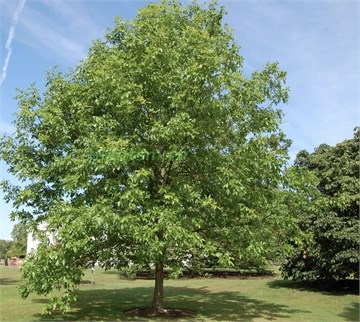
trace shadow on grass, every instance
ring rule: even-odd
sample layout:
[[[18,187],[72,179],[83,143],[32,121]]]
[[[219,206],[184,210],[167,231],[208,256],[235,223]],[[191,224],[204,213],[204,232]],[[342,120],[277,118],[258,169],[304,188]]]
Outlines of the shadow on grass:
[[[279,288],[295,289],[299,291],[303,291],[318,292],[324,295],[341,296],[349,294],[359,294],[359,280],[348,280],[336,282],[330,281],[324,281],[317,283],[309,283],[301,281],[283,280],[274,280],[267,283],[270,288],[281,289]]]
[[[0,285],[6,286],[11,285],[15,285],[19,284],[19,280],[15,280],[8,278],[0,278]]]
[[[184,271],[182,275],[178,279],[206,278],[220,278],[222,279],[226,278],[249,279],[262,279],[275,278],[276,274],[269,270],[256,271],[252,270],[244,271],[246,270],[238,271],[240,270],[223,269],[219,269],[204,269],[201,273],[193,272],[189,270]],[[139,272],[134,276],[129,277],[123,274],[118,271],[107,271],[103,274],[113,275],[117,275],[121,280],[125,279],[132,280],[137,279],[154,280],[155,273],[154,270],[145,270],[140,272]],[[172,270],[168,269],[164,273],[165,278],[167,278]]]
[[[360,310],[359,303],[357,302],[353,302],[350,307],[345,308],[345,309],[341,314],[340,312],[339,317],[341,317],[345,319],[347,321],[360,321]]]
[[[114,270],[105,270],[103,273],[103,274],[108,275],[118,275],[120,278],[121,274],[118,272],[120,271]]]
[[[260,318],[271,321],[281,318],[286,318],[291,321],[293,316],[299,313],[312,313],[309,311],[293,309],[285,305],[281,305],[254,299],[247,297],[238,292],[209,292],[206,287],[199,289],[187,287],[165,287],[165,307],[190,310],[196,311],[198,315],[197,319],[208,318],[215,320],[221,320],[252,321]],[[72,312],[63,316],[55,315],[50,317],[46,317],[38,315],[35,317],[56,320],[76,321],[77,320],[102,320],[106,321],[125,320],[131,320],[142,319],[137,317],[124,316],[124,312],[135,307],[148,307],[151,303],[153,287],[137,287],[114,290],[115,289],[108,289],[81,290],[79,301],[72,306]]]

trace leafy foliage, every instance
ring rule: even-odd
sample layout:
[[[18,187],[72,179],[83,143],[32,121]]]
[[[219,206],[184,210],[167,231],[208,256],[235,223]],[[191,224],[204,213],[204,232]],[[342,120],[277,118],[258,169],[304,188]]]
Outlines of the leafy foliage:
[[[0,260],[8,258],[7,254],[11,247],[12,243],[12,241],[8,240],[2,240],[4,239],[0,240]]]
[[[5,240],[0,240],[0,259],[7,258],[5,259],[17,256],[21,256],[26,254],[27,240],[27,230],[26,226],[22,223],[18,223],[16,224],[15,224],[11,233],[11,236],[13,240],[9,241]]]
[[[359,188],[360,184],[359,173],[360,160],[359,149],[360,130],[356,128],[353,139],[346,140],[333,147],[324,144],[319,146],[312,154],[302,150],[298,155],[294,167],[298,170],[309,171],[318,178],[317,188],[320,194],[311,200],[314,205],[313,209],[305,211],[301,214],[300,228],[309,234],[312,238],[297,248],[293,256],[282,268],[284,276],[288,278],[313,281],[320,280],[338,280],[352,277],[359,278],[359,219],[358,215],[359,205]]]
[[[231,29],[222,23],[224,10],[212,2],[206,9],[195,2],[187,7],[181,7],[177,1],[163,1],[143,8],[133,21],[117,20],[113,29],[108,32],[104,41],[95,41],[86,59],[74,69],[65,75],[54,70],[48,73],[46,90],[43,94],[34,86],[19,92],[15,137],[4,137],[1,144],[1,157],[10,165],[10,172],[27,183],[24,187],[14,187],[8,182],[2,182],[7,198],[14,201],[15,210],[11,215],[27,223],[41,243],[37,251],[27,261],[22,270],[24,282],[20,290],[25,298],[29,293],[48,294],[54,289],[65,289],[63,299],[55,298],[48,308],[66,310],[70,301],[75,299],[82,271],[88,263],[98,261],[105,267],[140,269],[153,264],[157,268],[153,307],[155,311],[162,311],[162,286],[164,265],[180,274],[189,256],[213,257],[220,266],[227,267],[252,262],[261,265],[274,256],[280,240],[291,225],[291,219],[281,202],[283,197],[279,190],[284,178],[283,168],[286,162],[289,143],[280,128],[282,113],[276,106],[288,100],[288,89],[284,86],[286,73],[280,70],[277,63],[267,64],[263,71],[256,71],[247,79],[242,72],[242,60]],[[47,223],[46,231],[37,228],[42,221]],[[54,242],[49,242],[49,234],[53,234]],[[136,156],[127,157],[136,150]]]
[[[13,238],[13,243],[10,250],[11,250],[13,254],[17,256],[24,255],[26,254],[27,240],[27,227],[22,222],[15,224],[12,230],[11,234],[12,240]]]

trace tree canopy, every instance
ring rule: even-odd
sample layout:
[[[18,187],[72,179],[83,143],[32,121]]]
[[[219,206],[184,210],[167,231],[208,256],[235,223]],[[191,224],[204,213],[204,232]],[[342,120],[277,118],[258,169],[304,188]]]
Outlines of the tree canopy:
[[[26,227],[22,222],[15,224],[12,230],[11,235],[11,236],[13,240],[9,253],[10,257],[15,256],[22,256],[26,255],[27,241],[27,229]]]
[[[8,240],[1,239],[0,242],[0,260],[9,258],[8,257],[7,254],[11,247],[12,243],[12,241]]]
[[[295,252],[282,269],[285,277],[310,281],[329,280],[342,280],[348,278],[359,278],[359,219],[358,215],[360,198],[359,192],[360,180],[359,174],[360,162],[359,145],[360,131],[357,127],[354,132],[354,138],[346,140],[334,146],[322,144],[312,153],[303,150],[298,154],[294,167],[310,172],[317,177],[317,187],[319,194],[311,200],[317,206],[311,211],[300,213],[300,227],[310,238],[299,247],[295,248]]]
[[[6,259],[10,257],[21,256],[26,255],[27,239],[27,230],[25,225],[21,223],[14,224],[11,234],[12,240],[0,240],[0,259]]]
[[[248,263],[262,264],[278,252],[279,241],[292,220],[280,203],[279,188],[283,181],[283,168],[287,160],[288,141],[280,128],[282,112],[276,105],[287,102],[288,90],[285,86],[286,73],[280,70],[277,63],[270,63],[247,78],[243,72],[243,60],[231,29],[223,23],[224,9],[213,3],[205,7],[195,3],[183,8],[177,1],[162,1],[142,8],[132,22],[117,19],[113,28],[107,32],[105,39],[95,41],[85,60],[66,74],[53,70],[48,73],[46,89],[43,94],[33,85],[26,90],[20,90],[17,97],[19,108],[15,121],[16,131],[14,137],[3,137],[1,145],[1,157],[8,163],[10,172],[26,183],[21,187],[3,181],[3,188],[15,207],[12,216],[27,224],[41,242],[37,250],[26,262],[22,270],[23,282],[20,290],[25,298],[29,293],[47,294],[57,288],[65,290],[63,297],[54,299],[50,304],[49,309],[66,309],[70,301],[75,299],[83,271],[87,263],[98,261],[105,267],[140,269],[154,264],[156,275],[152,310],[157,313],[163,311],[163,291],[164,267],[172,268],[173,275],[179,275],[190,256],[213,256],[220,266],[227,267]],[[36,229],[41,222],[47,222],[46,231]],[[48,233],[53,233],[54,243],[49,242]]]

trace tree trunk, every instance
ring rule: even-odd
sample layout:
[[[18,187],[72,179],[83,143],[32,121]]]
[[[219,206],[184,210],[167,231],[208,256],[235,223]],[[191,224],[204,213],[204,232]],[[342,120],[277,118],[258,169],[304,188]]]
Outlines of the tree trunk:
[[[164,270],[163,263],[160,259],[155,265],[155,285],[154,294],[153,298],[152,309],[155,314],[161,313],[164,311],[163,300],[163,290],[164,274]]]

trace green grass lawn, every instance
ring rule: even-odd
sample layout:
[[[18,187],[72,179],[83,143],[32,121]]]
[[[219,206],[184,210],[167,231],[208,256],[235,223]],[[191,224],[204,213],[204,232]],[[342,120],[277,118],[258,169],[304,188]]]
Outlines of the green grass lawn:
[[[231,321],[359,321],[359,296],[353,294],[325,292],[306,289],[299,284],[277,278],[255,279],[214,279],[194,279],[166,280],[165,285],[165,305],[169,308],[177,308],[197,311],[196,320]],[[113,271],[105,272],[101,268],[96,269],[93,276],[94,284],[91,284],[91,271],[86,272],[78,301],[73,304],[71,312],[63,316],[57,315],[46,317],[40,315],[48,299],[34,295],[25,300],[21,299],[17,289],[19,282],[19,269],[7,267],[0,265],[0,321],[39,321],[43,320],[64,321],[99,321],[136,320],[136,318],[124,316],[123,311],[136,307],[146,307],[152,302],[153,280],[125,280],[120,278],[118,273]]]

